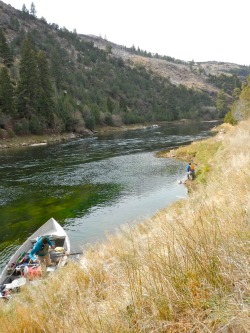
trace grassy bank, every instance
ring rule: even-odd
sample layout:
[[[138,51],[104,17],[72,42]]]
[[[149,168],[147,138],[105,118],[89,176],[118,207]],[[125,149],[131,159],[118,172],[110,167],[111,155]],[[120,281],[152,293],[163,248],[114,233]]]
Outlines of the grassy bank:
[[[196,181],[194,182],[187,181],[186,184],[191,189],[195,188],[196,190],[198,184],[205,184],[209,173],[213,168],[216,163],[216,154],[222,145],[223,140],[226,133],[228,132],[232,135],[235,128],[228,124],[223,124],[216,127],[211,131],[217,132],[217,135],[206,140],[196,141],[191,144],[187,146],[182,146],[177,149],[169,150],[163,150],[157,153],[157,156],[163,158],[173,158],[186,161],[191,162],[195,165],[196,173]]]
[[[133,227],[124,226],[117,235],[108,237],[107,242],[89,247],[79,263],[71,263],[54,275],[49,276],[45,281],[37,286],[27,286],[9,302],[0,304],[0,332],[5,333],[33,332],[82,333],[102,332],[106,333],[145,332],[170,333],[199,332],[242,333],[250,331],[250,273],[249,269],[250,235],[249,225],[250,215],[250,121],[241,123],[235,128],[229,128],[215,137],[181,149],[171,153],[188,160],[192,157],[199,171],[204,169],[197,177],[197,189],[189,195],[188,199],[182,200],[161,211],[150,219]]]

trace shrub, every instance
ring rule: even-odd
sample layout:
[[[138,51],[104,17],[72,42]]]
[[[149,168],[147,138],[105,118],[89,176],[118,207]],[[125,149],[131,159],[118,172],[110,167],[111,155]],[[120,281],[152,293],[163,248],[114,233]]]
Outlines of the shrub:
[[[12,128],[8,128],[7,131],[9,139],[10,138],[12,138],[16,136]]]
[[[91,130],[95,128],[95,117],[93,115],[89,115],[85,120],[85,122],[86,128]]]
[[[33,134],[42,134],[43,130],[42,126],[40,121],[36,115],[32,115],[31,119],[29,123],[30,132]]]
[[[8,137],[7,132],[5,129],[0,128],[0,139],[6,139]]]
[[[14,132],[19,135],[25,134],[29,134],[30,133],[29,128],[29,123],[26,118],[24,118],[22,119],[14,125]]]
[[[231,111],[230,111],[225,115],[224,120],[225,121],[223,122],[228,123],[232,125],[236,125],[237,123],[237,121],[233,116]]]

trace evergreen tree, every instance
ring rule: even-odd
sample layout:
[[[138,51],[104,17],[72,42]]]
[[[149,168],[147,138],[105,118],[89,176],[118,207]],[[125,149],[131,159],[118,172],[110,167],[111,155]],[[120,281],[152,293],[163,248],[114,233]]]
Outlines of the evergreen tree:
[[[234,101],[238,100],[241,93],[241,92],[240,88],[235,88],[232,96]]]
[[[62,86],[64,81],[63,78],[63,68],[62,59],[59,48],[58,47],[54,47],[51,52],[51,63],[52,67],[51,68],[52,75],[54,79],[55,83],[57,89],[60,89]]]
[[[22,8],[22,12],[23,16],[25,16],[29,15],[29,12],[25,4],[23,4]]]
[[[18,31],[19,31],[20,25],[20,24],[17,18],[12,16],[10,18],[10,26],[13,30]]]
[[[106,54],[109,55],[112,53],[112,48],[111,44],[107,44],[106,47]]]
[[[10,49],[8,45],[4,34],[1,28],[0,30],[0,58],[4,59],[3,60],[3,62],[6,66],[10,66],[12,62],[12,58]]]
[[[50,76],[48,63],[44,52],[43,51],[39,51],[37,57],[38,79],[38,91],[37,104],[38,104],[37,108],[39,115],[43,115],[48,121],[50,125],[52,120],[53,114],[54,104],[53,97],[54,93],[53,90]]]
[[[13,89],[8,71],[6,67],[3,67],[0,72],[0,112],[2,112],[9,115],[12,115],[14,110],[13,103]]]
[[[37,102],[37,80],[38,76],[37,69],[37,61],[35,52],[31,46],[30,42],[27,37],[22,44],[21,52],[20,71],[20,78],[18,84],[17,93],[17,97],[18,103],[17,107],[20,117],[26,117],[30,118],[31,114],[36,110]]]
[[[125,102],[124,98],[121,97],[120,101],[119,102],[119,107],[121,111],[122,112],[126,112],[127,110],[126,102]]]
[[[107,102],[107,108],[108,112],[113,113],[114,109],[114,106],[115,108],[113,101],[109,98],[111,97],[108,97]]]
[[[216,105],[217,110],[219,114],[219,117],[224,117],[224,116],[226,112],[226,102],[225,93],[223,89],[222,89],[218,92],[217,96]]]
[[[36,11],[34,3],[33,2],[31,3],[30,14],[33,15],[35,18],[36,16]]]
[[[224,118],[224,122],[227,123],[231,124],[232,125],[236,125],[237,123],[237,121],[233,116],[231,109],[225,116]]]

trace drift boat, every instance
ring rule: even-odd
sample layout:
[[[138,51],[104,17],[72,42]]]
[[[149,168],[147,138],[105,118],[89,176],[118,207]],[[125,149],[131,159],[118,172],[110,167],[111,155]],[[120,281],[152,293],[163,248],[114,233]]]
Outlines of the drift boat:
[[[39,276],[39,272],[41,272],[41,268],[40,264],[31,264],[28,255],[31,250],[38,239],[43,236],[47,236],[51,241],[55,249],[49,251],[50,255],[52,266],[47,268],[47,271],[52,271],[66,264],[70,250],[70,243],[69,238],[66,232],[54,218],[51,218],[29,237],[12,256],[0,275],[0,297],[5,297],[6,291],[18,288],[26,283],[28,279],[28,276]]]

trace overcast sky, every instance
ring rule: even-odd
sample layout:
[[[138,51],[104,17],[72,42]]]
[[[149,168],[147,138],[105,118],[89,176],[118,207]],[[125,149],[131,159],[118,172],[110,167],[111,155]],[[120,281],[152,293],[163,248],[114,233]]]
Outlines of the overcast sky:
[[[55,23],[72,31],[76,29],[77,33],[100,36],[112,42],[129,47],[133,45],[149,52],[165,55],[187,61],[219,61],[235,63],[245,65],[250,65],[249,27],[249,20],[250,0],[244,0],[142,0],[64,0],[34,0],[38,18],[44,17],[48,23]],[[32,1],[20,0],[4,0],[4,2],[11,5],[17,9],[21,9],[24,3],[29,11]]]

